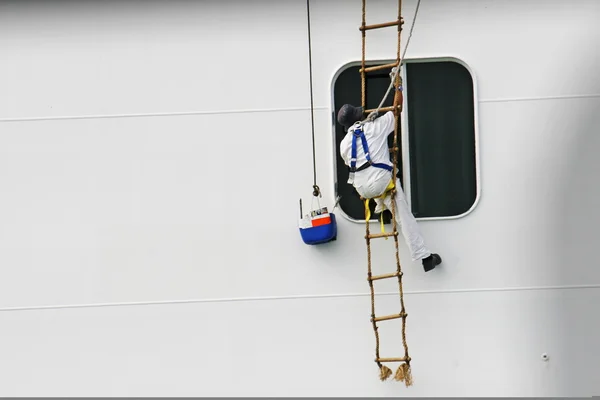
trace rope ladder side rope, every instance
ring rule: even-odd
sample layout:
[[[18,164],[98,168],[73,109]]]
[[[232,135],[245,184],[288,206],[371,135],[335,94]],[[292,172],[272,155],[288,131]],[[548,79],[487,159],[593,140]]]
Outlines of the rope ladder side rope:
[[[367,277],[370,289],[371,307],[371,320],[375,336],[375,361],[380,370],[380,377],[382,381],[387,380],[392,374],[392,370],[382,363],[401,362],[394,375],[395,380],[404,382],[407,387],[413,383],[406,333],[406,321],[407,315],[404,300],[403,284],[402,279],[403,275],[399,255],[399,236],[396,220],[396,204],[395,199],[396,191],[395,182],[397,173],[398,153],[398,124],[402,109],[402,105],[399,101],[399,96],[394,95],[393,106],[384,108],[383,105],[393,87],[402,91],[402,82],[400,71],[405,54],[408,47],[421,1],[418,0],[407,43],[401,55],[401,35],[403,22],[402,13],[402,0],[398,0],[398,12],[397,21],[366,26],[366,0],[362,0],[362,24],[360,28],[362,41],[361,78],[361,100],[363,109],[369,113],[366,119],[360,122],[358,126],[375,119],[380,111],[389,110],[394,112],[395,122],[392,151],[393,155],[392,160],[393,167],[392,176],[392,182],[383,196],[392,195],[392,207],[391,214],[392,234],[371,234],[369,224],[370,213],[369,204],[369,199],[362,199],[365,203],[367,259],[368,264]],[[366,30],[385,28],[385,27],[397,26],[397,51],[395,63],[366,68]],[[399,290],[400,306],[400,313],[388,316],[376,317],[374,280],[397,278]],[[371,239],[382,238],[386,239],[393,235],[395,250],[396,272],[375,276],[372,273]],[[404,356],[383,358],[380,355],[380,343],[378,322],[386,321],[400,318],[402,322],[401,334],[404,351]],[[375,110],[366,110],[366,76],[368,72],[382,70],[388,68],[396,68],[385,95]]]

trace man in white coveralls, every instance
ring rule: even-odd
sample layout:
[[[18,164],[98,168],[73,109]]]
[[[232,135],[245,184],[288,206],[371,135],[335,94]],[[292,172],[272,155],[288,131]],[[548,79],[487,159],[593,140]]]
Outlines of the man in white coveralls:
[[[365,122],[362,126],[362,136],[359,122],[363,120],[364,108],[345,104],[340,109],[337,116],[337,121],[343,126],[347,133],[340,145],[340,154],[346,165],[350,167],[350,177],[349,181],[363,198],[375,198],[376,204],[375,214],[385,210],[384,205],[388,210],[392,209],[391,194],[386,195],[383,201],[376,198],[385,192],[392,179],[392,164],[389,156],[388,135],[394,131],[395,119],[394,113],[390,111],[372,121]],[[428,249],[420,232],[417,222],[409,208],[399,180],[396,177],[396,221],[400,228],[410,252],[413,261],[421,260],[425,271],[430,271],[442,262],[441,257]],[[354,144],[355,158],[352,157],[353,147],[353,137],[355,137]],[[399,89],[395,95],[401,96]]]

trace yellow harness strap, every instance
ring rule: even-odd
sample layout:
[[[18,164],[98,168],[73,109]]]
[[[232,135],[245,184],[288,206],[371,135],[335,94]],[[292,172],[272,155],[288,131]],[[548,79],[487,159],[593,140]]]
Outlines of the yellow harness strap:
[[[365,217],[367,224],[369,221],[371,216],[370,207],[369,208],[371,198],[368,198],[364,200],[365,206]],[[379,198],[383,199],[386,195],[387,196],[389,192],[395,188],[395,184],[393,179],[392,179],[385,190],[383,194],[374,198]],[[385,234],[385,231],[383,219],[383,213],[381,213],[380,218],[381,232]],[[385,239],[388,240],[387,236]]]

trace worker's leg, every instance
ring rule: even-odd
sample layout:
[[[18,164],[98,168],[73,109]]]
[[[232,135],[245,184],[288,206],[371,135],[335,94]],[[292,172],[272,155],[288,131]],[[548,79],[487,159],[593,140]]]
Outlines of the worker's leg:
[[[414,261],[423,259],[431,255],[430,251],[426,246],[416,220],[412,214],[407,203],[406,199],[399,180],[396,180],[396,193],[395,197],[396,201],[396,221],[399,226],[411,253],[412,260]],[[384,201],[385,207],[392,211],[391,195],[385,197]]]
[[[386,209],[382,198],[378,197],[377,196],[374,200],[376,205],[374,212],[377,214],[382,212]]]

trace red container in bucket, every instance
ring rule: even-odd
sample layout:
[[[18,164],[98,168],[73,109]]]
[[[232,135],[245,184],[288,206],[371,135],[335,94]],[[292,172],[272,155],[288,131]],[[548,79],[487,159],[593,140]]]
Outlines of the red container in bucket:
[[[302,216],[302,203],[300,199],[301,218],[299,222],[299,228],[303,242],[310,245],[323,244],[337,239],[337,227],[336,218],[334,213],[329,213],[327,207],[324,207],[314,210],[309,214]]]

